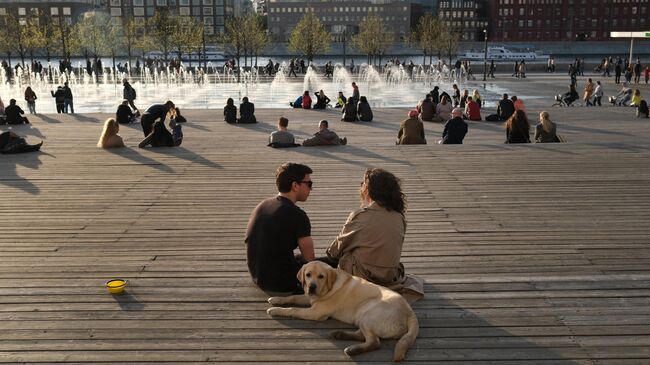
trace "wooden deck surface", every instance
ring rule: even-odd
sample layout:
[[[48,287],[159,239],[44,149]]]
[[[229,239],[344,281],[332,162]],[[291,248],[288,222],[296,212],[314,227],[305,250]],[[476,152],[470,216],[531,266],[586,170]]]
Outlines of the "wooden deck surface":
[[[402,258],[408,272],[426,278],[426,298],[413,305],[420,322],[420,336],[407,356],[407,363],[437,364],[650,365],[650,122],[633,118],[631,109],[611,108],[551,110],[569,144],[504,145],[501,126],[483,122],[471,123],[465,146],[435,145],[443,126],[426,124],[428,146],[394,146],[397,126],[406,109],[375,110],[376,121],[368,124],[338,123],[335,111],[259,110],[260,125],[234,126],[221,122],[221,111],[189,111],[183,147],[170,149],[138,149],[140,126],[123,126],[121,132],[129,148],[110,152],[94,147],[106,115],[38,116],[31,125],[12,128],[33,141],[46,141],[41,153],[0,156],[0,362],[9,363],[240,363],[324,364],[329,363],[390,363],[394,342],[385,340],[381,350],[349,359],[341,351],[350,342],[329,340],[329,330],[350,327],[336,321],[314,322],[268,317],[266,296],[251,284],[245,262],[244,232],[249,213],[260,200],[275,194],[274,170],[285,161],[301,162],[313,167],[314,190],[308,202],[301,204],[311,218],[317,253],[321,256],[351,211],[358,206],[358,185],[365,167],[383,167],[401,177],[409,202],[407,235]],[[349,138],[349,146],[275,150],[264,146],[279,114],[286,114],[299,140],[310,135],[321,118],[329,119],[334,130]],[[124,296],[109,296],[103,283],[118,276],[132,283]],[[533,117],[544,104],[529,103]]]

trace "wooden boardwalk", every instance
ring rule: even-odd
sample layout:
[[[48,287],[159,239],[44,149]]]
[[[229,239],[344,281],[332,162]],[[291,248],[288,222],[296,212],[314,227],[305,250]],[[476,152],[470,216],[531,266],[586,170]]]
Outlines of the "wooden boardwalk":
[[[350,342],[329,340],[328,331],[348,326],[335,321],[317,322],[270,318],[266,313],[266,296],[251,284],[245,262],[244,232],[249,213],[260,200],[275,193],[274,169],[284,161],[308,163],[313,169],[314,190],[308,202],[301,205],[311,217],[317,253],[322,254],[358,202],[358,184],[366,167],[384,167],[402,178],[409,202],[408,229],[403,257],[407,272],[426,278],[426,297],[414,305],[421,327],[417,343],[406,356],[409,364],[529,364],[624,365],[650,364],[650,123],[630,117],[631,109],[553,109],[553,115],[570,144],[504,146],[502,130],[495,124],[471,123],[466,146],[441,146],[433,143],[443,127],[427,123],[428,146],[395,146],[396,125],[407,111],[395,109],[376,110],[377,122],[359,125],[334,122],[332,128],[351,141],[347,147],[275,150],[264,146],[280,112],[268,109],[257,114],[266,123],[250,126],[231,126],[220,121],[220,111],[188,111],[184,145],[174,149],[143,150],[135,147],[142,135],[138,127],[123,126],[121,132],[130,148],[109,152],[94,147],[106,115],[42,116],[34,118],[32,126],[13,127],[33,140],[45,139],[42,153],[0,157],[0,256],[0,362],[9,363],[251,363],[316,364],[335,363],[390,363],[394,342],[385,342],[381,350],[349,359],[341,351]],[[283,111],[300,140],[313,132],[319,119],[337,120],[333,111]],[[102,285],[115,276],[130,279],[131,285],[124,296],[110,296]]]

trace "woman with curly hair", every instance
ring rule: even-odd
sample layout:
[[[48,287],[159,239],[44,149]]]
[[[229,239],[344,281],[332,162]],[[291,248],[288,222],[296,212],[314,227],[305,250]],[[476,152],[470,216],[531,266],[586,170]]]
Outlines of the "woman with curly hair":
[[[404,267],[400,261],[401,254],[406,228],[405,212],[406,208],[406,199],[401,189],[400,180],[391,173],[379,168],[366,170],[360,189],[361,208],[350,214],[341,232],[327,250],[328,258],[335,262],[338,260],[338,268],[356,276],[398,292],[411,302],[423,297],[423,279],[405,275]]]

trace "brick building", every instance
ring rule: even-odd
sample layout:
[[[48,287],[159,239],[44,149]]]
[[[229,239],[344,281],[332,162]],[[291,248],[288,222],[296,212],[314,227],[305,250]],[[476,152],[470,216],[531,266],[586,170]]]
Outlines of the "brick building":
[[[438,17],[445,22],[447,26],[457,31],[461,32],[462,41],[482,41],[484,38],[484,30],[488,28],[488,19],[489,13],[488,3],[484,0],[442,0],[439,2]]]
[[[610,40],[610,31],[646,31],[650,25],[648,19],[649,0],[490,0],[491,15],[490,34],[490,40],[499,41],[524,41],[528,42],[537,41],[553,41]]]
[[[363,0],[320,2],[282,0],[282,1],[271,0],[267,2],[268,18],[268,29],[277,41],[285,41],[289,39],[291,32],[310,7],[333,37],[333,41],[340,41],[344,33],[348,36],[359,33],[359,24],[370,14],[375,14],[381,17],[388,28],[394,32],[398,41],[409,35],[412,27],[422,13],[422,8],[418,4],[407,1]]]
[[[10,14],[18,18],[20,23],[23,25],[28,17],[37,16],[41,20],[46,17],[50,18],[54,21],[62,20],[69,24],[74,23],[82,13],[100,8],[105,2],[105,0],[65,0],[61,1],[41,0],[4,0],[0,2],[0,17]]]

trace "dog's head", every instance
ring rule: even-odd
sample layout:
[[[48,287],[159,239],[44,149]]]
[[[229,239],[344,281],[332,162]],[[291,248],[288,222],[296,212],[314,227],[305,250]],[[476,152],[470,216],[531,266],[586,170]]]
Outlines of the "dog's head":
[[[297,277],[301,284],[306,294],[310,296],[316,296],[318,297],[323,296],[331,290],[336,280],[337,276],[336,270],[325,263],[318,261],[312,261],[312,262],[305,264],[298,273]]]

